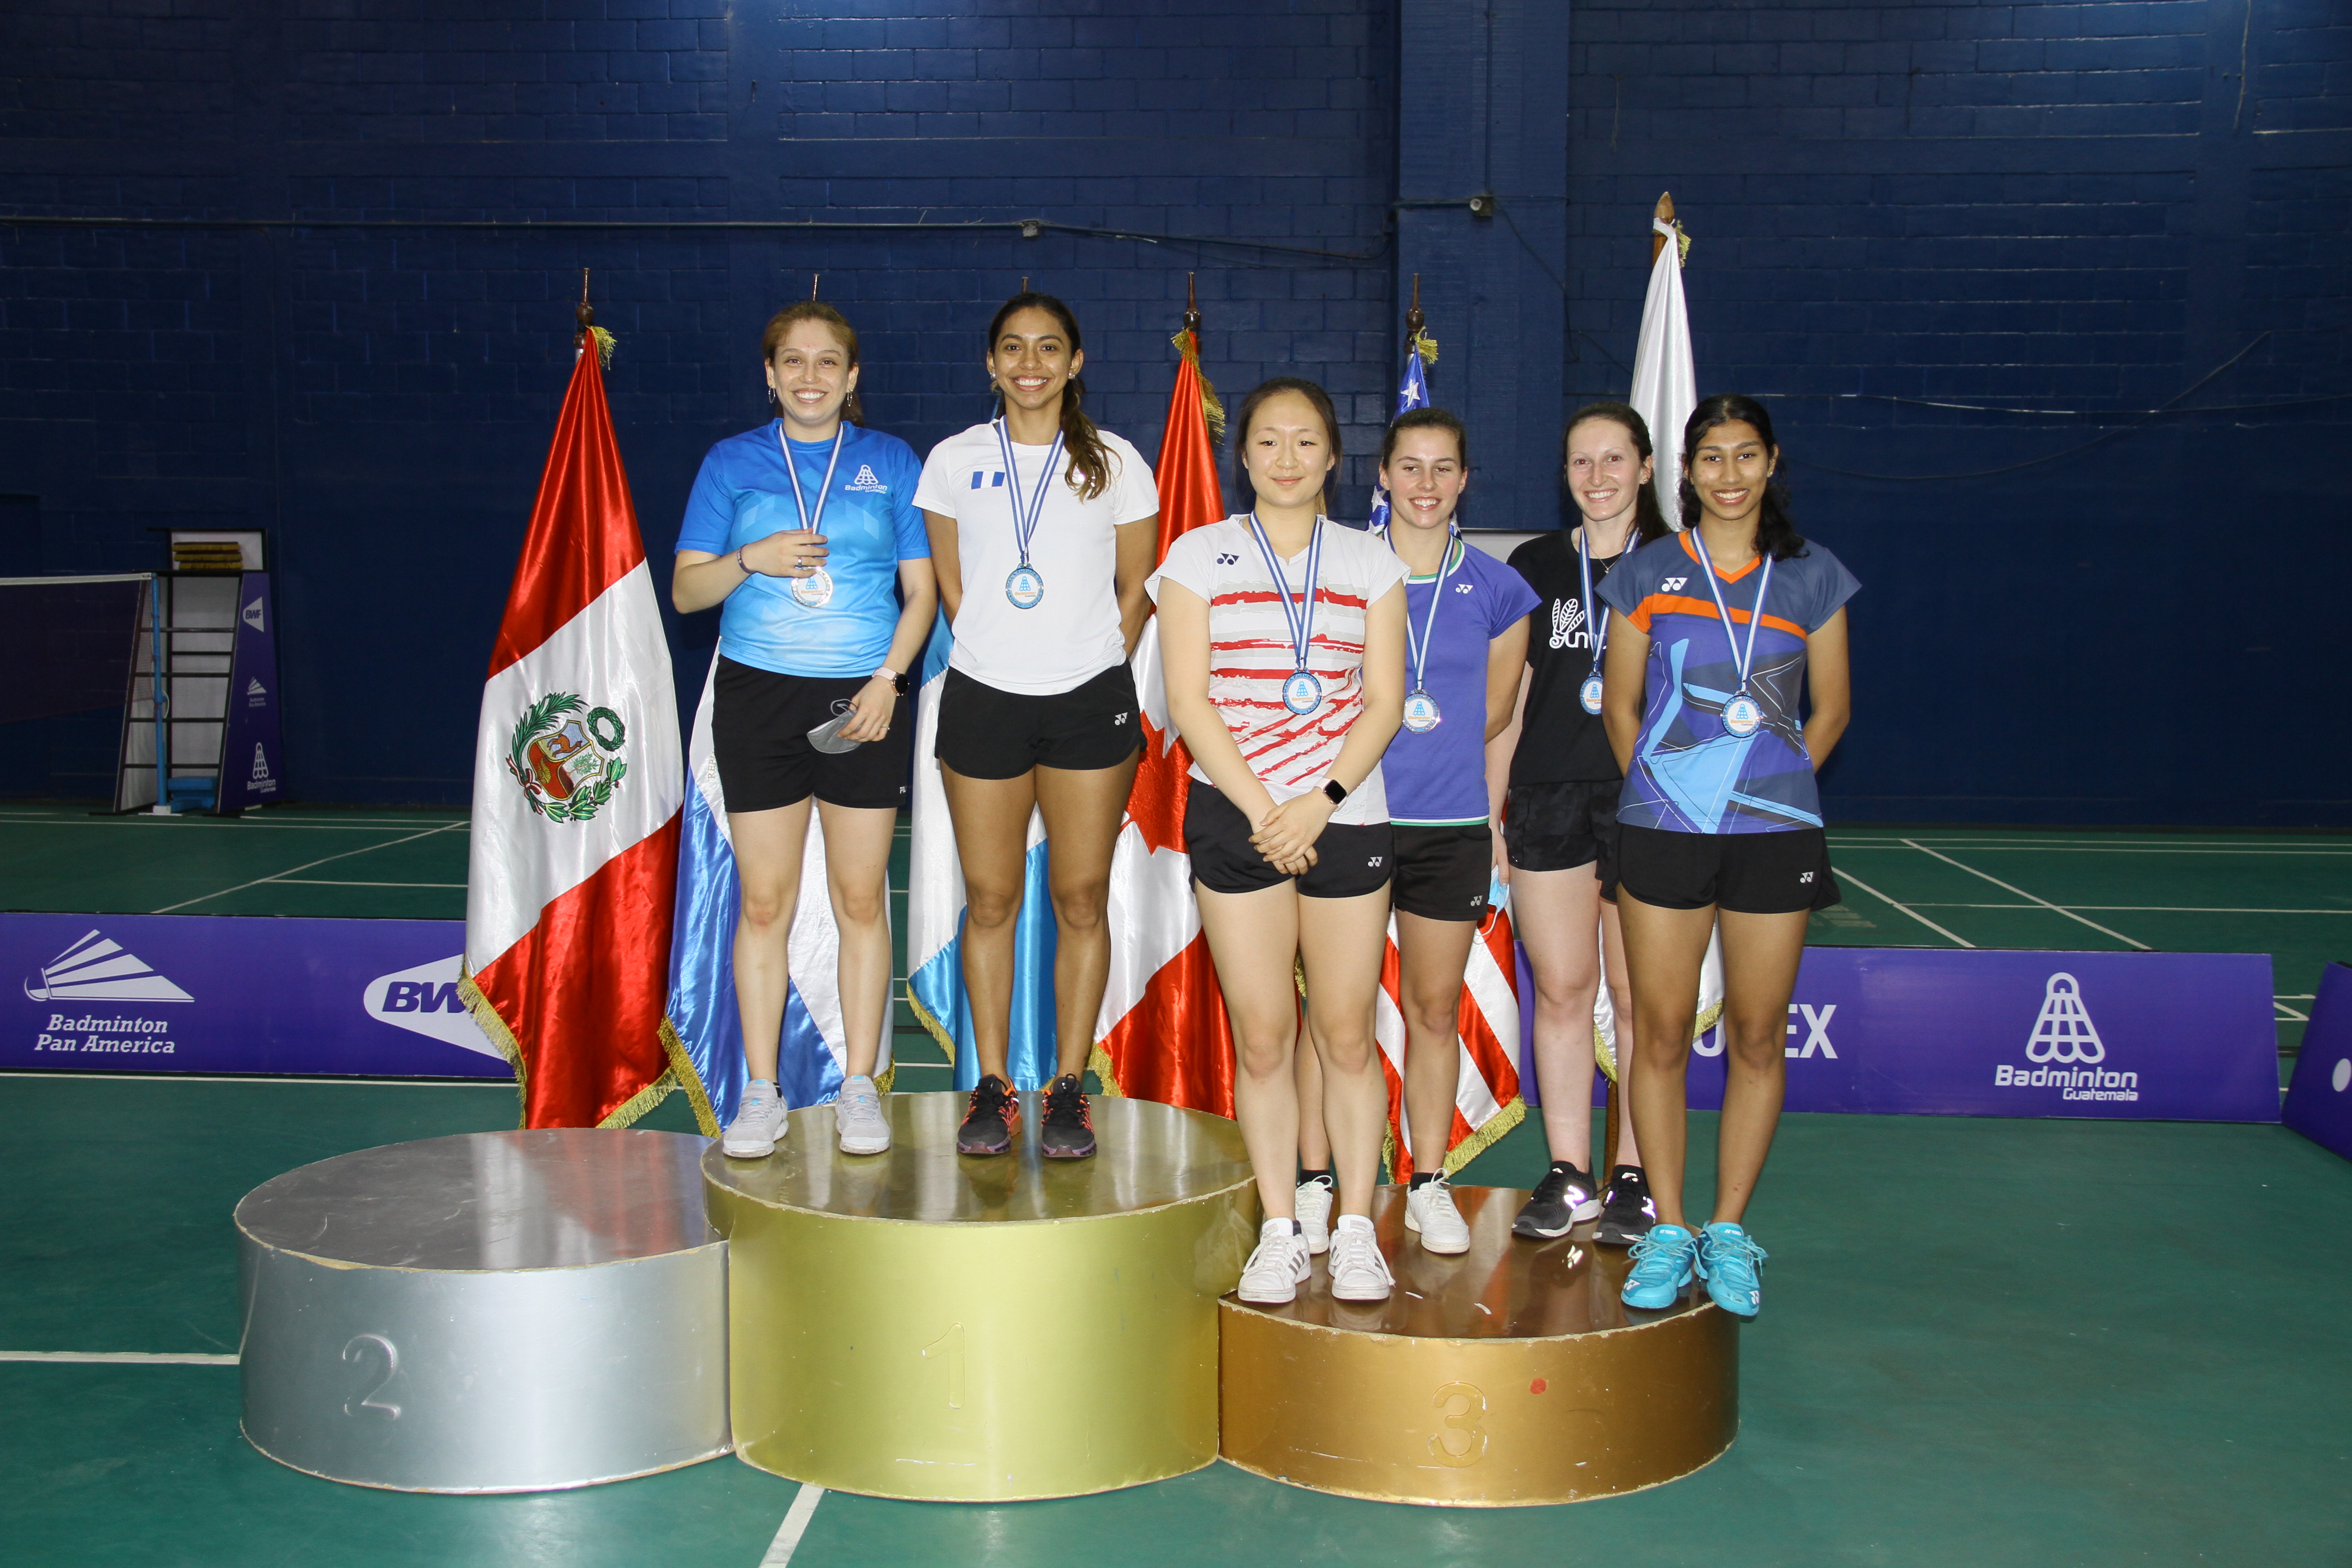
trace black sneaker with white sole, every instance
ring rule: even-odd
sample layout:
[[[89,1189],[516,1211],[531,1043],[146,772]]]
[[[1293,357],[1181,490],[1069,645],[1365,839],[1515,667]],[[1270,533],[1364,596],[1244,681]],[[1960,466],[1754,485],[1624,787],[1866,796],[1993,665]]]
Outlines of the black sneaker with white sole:
[[[1647,1235],[1656,1219],[1656,1207],[1641,1168],[1622,1165],[1612,1168],[1603,1196],[1601,1213],[1594,1236],[1598,1243],[1629,1247]]]
[[[1591,1220],[1601,1212],[1591,1174],[1567,1163],[1555,1161],[1516,1217],[1513,1226],[1514,1235],[1535,1239],[1552,1239],[1565,1235],[1577,1224]]]

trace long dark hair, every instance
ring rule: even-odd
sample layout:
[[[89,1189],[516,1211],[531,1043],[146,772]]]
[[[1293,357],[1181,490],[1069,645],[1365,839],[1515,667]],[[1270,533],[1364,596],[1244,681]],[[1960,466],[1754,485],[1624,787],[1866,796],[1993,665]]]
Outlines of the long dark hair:
[[[1075,373],[1068,379],[1061,400],[1060,432],[1068,460],[1066,477],[1070,489],[1083,500],[1093,500],[1104,492],[1110,477],[1110,458],[1096,426],[1081,409],[1085,382]],[[1055,297],[1038,291],[1025,290],[1008,299],[992,319],[988,335],[988,353],[992,356],[1004,324],[1014,313],[1030,309],[1043,310],[1056,318],[1066,336],[1070,355],[1075,360],[1082,351],[1082,337],[1074,314],[1068,306]],[[1000,388],[999,411],[1003,409],[1003,397]]]
[[[1565,484],[1570,437],[1580,425],[1594,420],[1616,423],[1627,430],[1640,457],[1645,461],[1654,459],[1654,441],[1643,415],[1627,404],[1612,401],[1596,401],[1579,408],[1564,426],[1562,440],[1562,477]],[[1671,531],[1658,504],[1654,482],[1638,484],[1634,542],[1637,547],[1666,536]]]
[[[1339,426],[1329,396],[1317,383],[1298,377],[1278,376],[1262,383],[1244,397],[1228,430],[1239,433],[1234,444],[1236,489],[1248,488],[1254,497],[1255,486],[1249,479],[1246,460],[1248,433],[1256,409],[1268,398],[1286,392],[1299,394],[1309,402],[1323,423],[1333,459],[1320,491],[1320,509],[1327,516],[1331,509],[1333,489],[1343,455]]]
[[[763,331],[761,349],[762,366],[772,365],[776,353],[793,326],[803,321],[815,321],[828,328],[845,348],[849,370],[856,370],[860,363],[857,332],[833,305],[812,300],[792,304],[771,318]],[[863,427],[863,409],[856,391],[853,386],[845,397],[843,413],[852,425]]]
[[[1779,450],[1769,412],[1759,401],[1739,394],[1719,394],[1700,401],[1685,423],[1683,446],[1685,470],[1679,484],[1679,497],[1685,528],[1696,528],[1704,513],[1701,500],[1688,476],[1690,457],[1702,438],[1716,427],[1737,421],[1749,424],[1777,459]],[[1789,508],[1789,493],[1786,486],[1775,479],[1767,480],[1757,523],[1756,546],[1759,555],[1769,554],[1776,561],[1805,554],[1806,542],[1797,531]]]

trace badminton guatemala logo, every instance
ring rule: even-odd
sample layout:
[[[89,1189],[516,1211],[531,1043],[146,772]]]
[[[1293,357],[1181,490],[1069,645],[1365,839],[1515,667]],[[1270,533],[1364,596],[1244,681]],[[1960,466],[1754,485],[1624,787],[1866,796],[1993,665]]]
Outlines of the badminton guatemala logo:
[[[537,815],[558,823],[589,821],[613,796],[629,770],[622,755],[627,730],[618,714],[606,706],[591,708],[579,695],[560,693],[543,698],[525,710],[513,731],[507,763]]]
[[[2061,971],[2047,977],[2044,997],[2027,1041],[2025,1055],[2032,1068],[1997,1065],[1994,1079],[1995,1087],[2059,1089],[2064,1100],[2138,1100],[2138,1073],[2105,1068],[2106,1051],[2074,975]]]

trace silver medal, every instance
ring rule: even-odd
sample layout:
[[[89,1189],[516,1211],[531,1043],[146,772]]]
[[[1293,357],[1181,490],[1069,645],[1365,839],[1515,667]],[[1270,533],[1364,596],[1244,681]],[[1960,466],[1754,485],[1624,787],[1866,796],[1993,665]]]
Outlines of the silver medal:
[[[1443,718],[1438,703],[1426,690],[1416,689],[1406,697],[1403,706],[1403,724],[1409,730],[1417,733],[1426,732],[1437,727]]]
[[[1596,674],[1588,677],[1581,684],[1580,689],[1580,699],[1581,705],[1588,713],[1597,715],[1602,711],[1603,684],[1601,677]]]
[[[1045,589],[1042,575],[1033,565],[1022,564],[1008,574],[1005,585],[1006,596],[1014,607],[1024,610],[1034,608],[1042,600]]]
[[[817,608],[827,605],[834,595],[835,583],[829,573],[820,566],[807,578],[788,579],[789,591],[795,601],[805,607]]]
[[[1733,697],[1722,709],[1722,720],[1726,730],[1735,736],[1745,737],[1754,733],[1762,722],[1762,712],[1759,703],[1743,693]]]
[[[1321,704],[1321,689],[1319,680],[1310,670],[1299,669],[1286,679],[1282,689],[1285,705],[1292,713],[1303,716],[1312,714]]]

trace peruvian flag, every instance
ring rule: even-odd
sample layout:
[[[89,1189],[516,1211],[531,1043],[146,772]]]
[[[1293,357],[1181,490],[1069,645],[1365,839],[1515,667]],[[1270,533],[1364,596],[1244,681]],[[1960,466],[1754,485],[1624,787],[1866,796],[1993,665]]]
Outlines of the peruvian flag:
[[[1111,865],[1108,917],[1112,938],[1111,968],[1096,1031],[1095,1069],[1108,1090],[1232,1117],[1234,1063],[1229,1024],[1191,884],[1190,864],[1181,832],[1192,758],[1169,724],[1156,617],[1147,623],[1132,662],[1146,741]],[[1225,516],[1207,417],[1212,397],[1199,371],[1197,340],[1189,330],[1175,339],[1181,356],[1155,474],[1160,502],[1159,559],[1179,536]]]
[[[493,653],[481,710],[473,803],[463,994],[478,1023],[515,1065],[525,1127],[627,1126],[681,1080],[665,1010],[684,773],[669,658],[593,346],[583,334]]]

